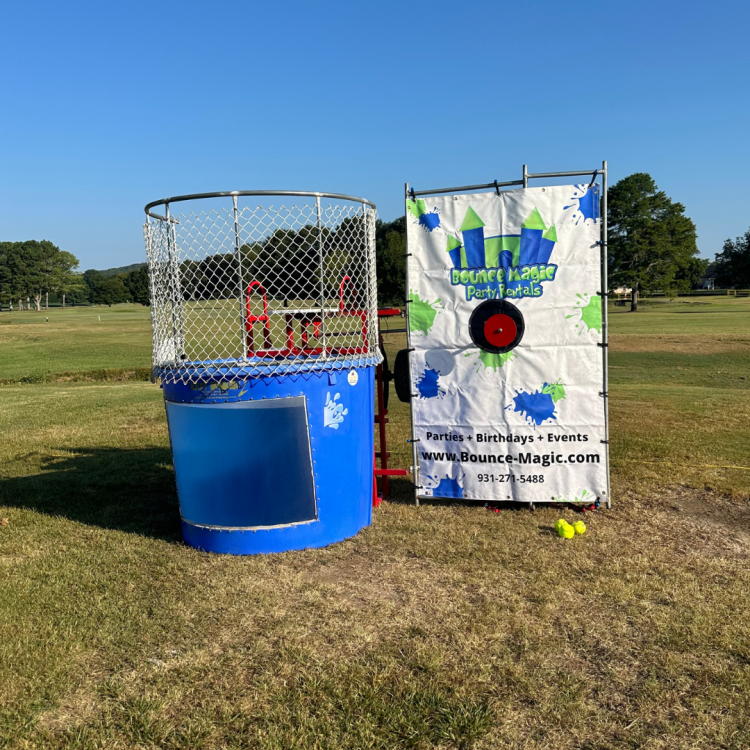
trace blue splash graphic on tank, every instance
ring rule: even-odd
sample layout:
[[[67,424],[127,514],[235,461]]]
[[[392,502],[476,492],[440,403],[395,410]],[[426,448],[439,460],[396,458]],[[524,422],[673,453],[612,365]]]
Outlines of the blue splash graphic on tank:
[[[345,408],[343,404],[338,402],[341,395],[337,392],[332,400],[330,390],[326,395],[326,402],[324,408],[324,427],[329,427],[333,429],[338,430],[340,424],[344,421],[344,417],[348,414],[348,409]]]
[[[596,221],[599,217],[599,184],[591,186],[585,185],[577,185],[572,198],[574,203],[563,208],[566,210],[574,207],[573,217],[576,225],[583,219],[584,223],[588,220]]]
[[[519,390],[518,395],[513,398],[514,404],[506,408],[522,414],[527,422],[536,426],[541,425],[545,420],[557,420],[556,403],[565,397],[564,385],[559,381],[551,383],[543,383],[542,388],[533,392]]]
[[[425,399],[432,398],[441,398],[445,395],[445,391],[441,386],[439,382],[439,374],[436,370],[430,369],[425,369],[422,375],[416,384],[420,397]]]

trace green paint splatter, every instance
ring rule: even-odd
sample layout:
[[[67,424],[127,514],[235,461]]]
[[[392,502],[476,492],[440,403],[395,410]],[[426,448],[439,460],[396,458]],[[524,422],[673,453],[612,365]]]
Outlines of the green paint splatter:
[[[584,331],[588,332],[594,330],[601,333],[602,319],[601,300],[601,296],[597,294],[590,296],[586,294],[575,294],[579,299],[576,305],[576,309],[574,313],[566,316],[566,320],[572,318],[579,316],[578,321],[575,326],[580,336]]]
[[[420,331],[427,336],[433,325],[437,311],[433,306],[438,304],[442,301],[438,298],[433,304],[419,298],[416,292],[411,291],[409,313],[409,326],[411,332]]]
[[[407,210],[415,216],[415,218],[418,218],[426,212],[425,201],[421,199],[415,200],[407,200]]]
[[[553,501],[559,503],[579,503],[581,502],[592,503],[596,500],[596,495],[584,489],[580,497],[574,496],[571,500],[563,496],[557,496],[553,497]]]
[[[479,358],[477,362],[477,368],[476,372],[479,372],[482,366],[486,369],[491,369],[495,371],[502,367],[505,363],[510,361],[516,356],[513,351],[502,353],[492,353],[483,351],[479,351]],[[467,357],[476,356],[476,352],[471,352],[465,355]]]
[[[550,395],[554,404],[566,397],[564,385],[561,381],[561,379],[559,379],[552,383],[546,383],[542,389],[542,392]]]

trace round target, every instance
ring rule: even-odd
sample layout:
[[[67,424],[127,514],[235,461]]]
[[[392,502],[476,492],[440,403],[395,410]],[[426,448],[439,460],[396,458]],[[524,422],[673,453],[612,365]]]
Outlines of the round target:
[[[474,309],[469,320],[469,328],[472,341],[482,350],[491,353],[505,353],[515,348],[520,342],[523,337],[525,329],[524,319],[520,310],[515,306],[505,300],[487,300]]]

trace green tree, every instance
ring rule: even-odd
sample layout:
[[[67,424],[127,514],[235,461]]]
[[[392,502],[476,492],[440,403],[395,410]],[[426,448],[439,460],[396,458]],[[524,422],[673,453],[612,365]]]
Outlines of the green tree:
[[[637,311],[638,297],[641,292],[660,289],[668,292],[680,288],[681,280],[677,275],[685,271],[697,256],[696,229],[691,219],[684,215],[684,206],[671,200],[663,191],[659,191],[652,177],[645,173],[636,173],[619,181],[608,190],[608,202],[610,285],[623,285],[632,288],[631,311]]]
[[[85,283],[81,274],[77,273],[79,262],[74,255],[66,251],[60,251],[52,257],[49,272],[48,285],[46,293],[52,292],[60,294],[62,299],[62,307],[65,309],[66,295],[80,293],[85,287]]]
[[[102,304],[111,305],[128,301],[129,297],[128,292],[123,281],[122,275],[98,280],[91,289],[91,295],[90,299],[93,304]]]
[[[98,285],[105,277],[100,271],[93,269],[88,269],[83,273],[83,277],[87,290],[87,298],[89,302],[93,302],[93,293],[94,287]]]
[[[405,298],[405,266],[406,228],[405,217],[400,217],[391,222],[383,222],[379,220],[376,225],[376,265],[378,292],[378,304],[382,306],[389,305],[402,305]]]
[[[11,278],[8,266],[8,255],[11,250],[13,243],[5,241],[0,243],[0,308],[4,302],[10,302],[11,298],[10,282]]]
[[[743,236],[739,237],[734,241],[727,239],[724,244],[722,252],[716,255],[716,282],[720,287],[737,288],[750,288],[750,228]]]
[[[8,278],[6,288],[6,294],[12,299],[18,299],[19,309],[23,308],[23,298],[29,299],[33,297],[38,311],[41,309],[41,299],[44,292],[47,288],[48,272],[51,263],[50,259],[54,252],[60,252],[58,248],[48,241],[29,240],[20,242],[6,243],[5,255],[6,273]]]
[[[147,306],[150,304],[150,299],[149,280],[148,273],[145,267],[142,267],[124,275],[124,285],[129,294],[132,301]]]
[[[705,274],[709,264],[709,260],[695,257],[690,259],[686,265],[678,270],[675,276],[675,289],[679,291],[689,291],[698,287],[702,278]]]

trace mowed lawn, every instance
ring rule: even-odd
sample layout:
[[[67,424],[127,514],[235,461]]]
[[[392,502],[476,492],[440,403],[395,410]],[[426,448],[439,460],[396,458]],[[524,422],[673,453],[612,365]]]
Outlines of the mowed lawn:
[[[151,362],[151,326],[148,309],[136,304],[122,304],[109,307],[53,308],[47,311],[0,312],[0,382],[43,382],[61,374],[73,377],[82,373],[104,374],[104,371],[120,371],[131,376],[137,371],[140,377]]]
[[[149,364],[149,311],[133,306],[49,312],[0,314],[0,493],[0,613],[0,748],[747,748],[750,744],[750,386],[750,301],[715,299],[651,303],[636,314],[611,308],[611,431],[613,510],[586,515],[588,534],[567,542],[553,535],[555,519],[578,515],[558,507],[494,512],[475,506],[446,503],[411,506],[411,483],[395,479],[391,499],[375,510],[373,525],[351,540],[320,550],[247,558],[206,555],[182,545],[163,405],[159,386],[133,379]],[[409,466],[408,407],[393,398],[389,434],[396,465]],[[396,333],[389,337],[389,361],[403,343]]]

